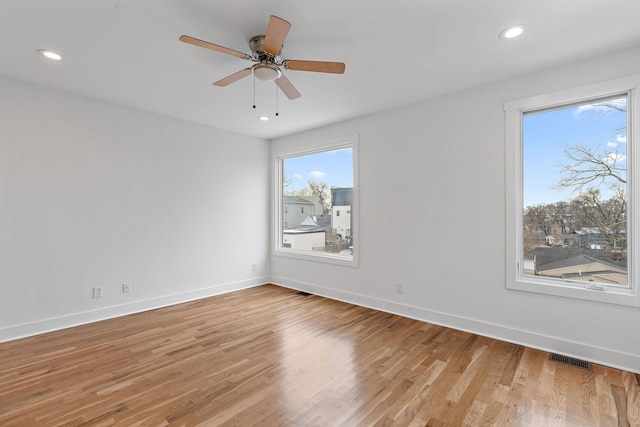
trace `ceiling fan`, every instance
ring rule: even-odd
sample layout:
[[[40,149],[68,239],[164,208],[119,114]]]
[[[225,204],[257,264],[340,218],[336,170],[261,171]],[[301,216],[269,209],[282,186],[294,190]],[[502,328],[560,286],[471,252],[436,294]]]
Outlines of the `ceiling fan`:
[[[245,77],[252,74],[259,80],[274,81],[276,84],[289,99],[299,98],[301,94],[286,77],[280,67],[290,70],[318,72],[340,74],[344,73],[345,63],[335,62],[281,59],[280,55],[284,41],[291,27],[290,23],[278,17],[271,15],[267,27],[266,35],[253,36],[248,43],[252,53],[248,54],[218,45],[185,35],[180,36],[180,41],[212,50],[254,62],[255,64],[213,83],[216,86],[224,87]]]

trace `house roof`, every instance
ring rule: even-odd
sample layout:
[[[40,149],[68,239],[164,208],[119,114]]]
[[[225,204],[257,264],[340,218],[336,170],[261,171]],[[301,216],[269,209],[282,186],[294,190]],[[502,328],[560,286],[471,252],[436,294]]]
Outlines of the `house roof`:
[[[302,222],[300,225],[303,226],[310,226],[314,227],[318,225],[316,221],[310,216],[307,216]]]
[[[627,271],[627,259],[625,255],[619,260],[614,260],[611,251],[605,250],[573,249],[575,248],[537,248],[535,252],[535,271],[540,273],[545,271],[561,269],[583,265],[598,263],[606,269],[613,269],[623,271]]]
[[[624,266],[620,263],[616,264],[612,262],[608,262],[597,258],[586,255],[578,255],[573,257],[564,259],[548,264],[544,264],[542,270],[536,270],[540,272],[552,270],[563,269],[571,267],[576,267],[586,265],[593,265],[597,264],[603,267],[600,271],[604,269],[626,270],[626,266]]]
[[[283,197],[283,201],[284,203],[293,204],[298,204],[313,205],[313,202],[298,196],[284,195]]]
[[[329,215],[321,215],[316,217],[316,223],[317,223],[319,227],[326,227],[331,226],[331,216]]]

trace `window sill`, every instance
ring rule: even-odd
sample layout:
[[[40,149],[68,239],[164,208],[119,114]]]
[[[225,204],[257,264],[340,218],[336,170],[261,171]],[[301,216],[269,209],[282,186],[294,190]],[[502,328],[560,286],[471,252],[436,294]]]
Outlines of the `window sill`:
[[[640,299],[634,291],[628,288],[620,289],[607,288],[603,290],[590,289],[573,285],[566,285],[553,281],[545,281],[535,278],[530,279],[524,278],[520,278],[506,285],[508,289],[570,298],[635,307],[640,307]]]
[[[306,251],[298,251],[290,249],[276,249],[273,255],[316,262],[320,262],[349,267],[359,267],[359,263],[356,256],[350,257],[341,256],[336,254],[322,253],[310,253]]]

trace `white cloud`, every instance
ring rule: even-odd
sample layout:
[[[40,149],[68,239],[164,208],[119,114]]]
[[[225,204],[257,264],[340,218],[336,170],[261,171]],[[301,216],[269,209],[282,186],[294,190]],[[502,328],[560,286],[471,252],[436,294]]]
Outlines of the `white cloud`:
[[[617,135],[616,140],[620,143],[626,143],[627,141],[627,136],[625,135]]]
[[[606,163],[611,164],[623,162],[626,160],[626,156],[622,154],[618,153],[609,153],[604,159]]]
[[[592,110],[596,108],[597,107],[592,104],[587,104],[589,105],[584,105],[578,106],[576,113],[578,115],[582,113],[583,112]]]
[[[326,173],[319,171],[312,171],[308,174],[309,178],[321,179],[325,177],[326,177]]]
[[[304,178],[303,175],[302,175],[298,173],[294,173],[293,175],[293,179],[298,180],[300,180]]]
[[[594,111],[602,113],[606,113],[614,111],[611,106],[622,108],[626,108],[626,98],[621,98],[617,99],[613,99],[605,102],[592,104],[582,105],[578,106],[576,113],[577,116],[584,112],[589,111]]]
[[[618,145],[618,143],[614,142],[607,142],[607,147],[612,148],[616,148]]]

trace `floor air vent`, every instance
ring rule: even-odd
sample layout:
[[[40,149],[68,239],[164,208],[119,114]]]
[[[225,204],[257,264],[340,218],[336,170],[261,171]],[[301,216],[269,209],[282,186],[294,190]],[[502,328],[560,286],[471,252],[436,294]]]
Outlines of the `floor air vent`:
[[[302,291],[300,291],[296,293],[299,295],[304,296],[306,297],[307,296],[313,295],[312,294]]]
[[[551,353],[549,360],[553,361],[576,367],[587,370],[592,370],[592,364],[589,362],[567,356]]]

